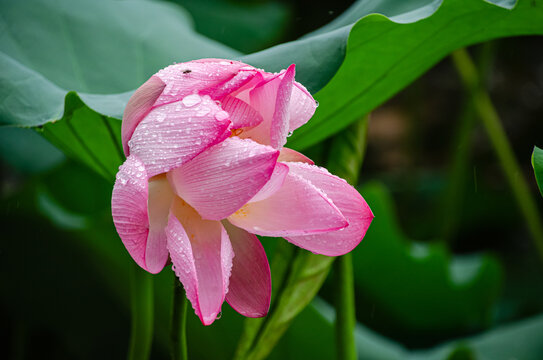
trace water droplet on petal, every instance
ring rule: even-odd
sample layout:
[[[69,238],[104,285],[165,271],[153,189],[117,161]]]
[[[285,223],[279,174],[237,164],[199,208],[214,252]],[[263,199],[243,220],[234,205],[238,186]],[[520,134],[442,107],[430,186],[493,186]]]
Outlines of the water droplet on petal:
[[[204,116],[210,113],[211,111],[211,109],[209,107],[203,106],[197,111],[196,115],[199,116]]]
[[[229,118],[229,114],[225,111],[220,111],[216,114],[215,115],[215,119],[218,121],[223,121]]]
[[[202,101],[201,97],[197,94],[192,94],[187,96],[182,99],[182,102],[185,106],[190,107],[194,106],[198,104]]]
[[[216,320],[220,319],[222,316],[222,311],[221,311],[217,314],[216,319]]]

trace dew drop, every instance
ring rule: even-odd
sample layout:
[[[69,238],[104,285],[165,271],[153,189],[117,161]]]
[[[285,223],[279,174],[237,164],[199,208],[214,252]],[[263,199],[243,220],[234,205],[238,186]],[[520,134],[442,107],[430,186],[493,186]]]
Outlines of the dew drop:
[[[319,106],[319,102],[317,101],[315,101],[316,107],[318,107]]]
[[[216,319],[216,320],[220,319],[222,316],[222,311],[221,311],[217,314]]]
[[[211,111],[211,109],[205,106],[203,106],[197,111],[196,115],[201,117],[206,115],[210,113]]]
[[[166,118],[166,114],[164,113],[159,113],[157,116],[157,121],[159,122],[163,122]]]
[[[197,94],[192,94],[187,96],[182,99],[182,102],[185,106],[190,107],[194,106],[198,104],[202,101],[201,97]]]
[[[215,114],[215,119],[218,121],[223,121],[229,118],[229,114],[227,112],[223,111],[219,111],[219,112]]]

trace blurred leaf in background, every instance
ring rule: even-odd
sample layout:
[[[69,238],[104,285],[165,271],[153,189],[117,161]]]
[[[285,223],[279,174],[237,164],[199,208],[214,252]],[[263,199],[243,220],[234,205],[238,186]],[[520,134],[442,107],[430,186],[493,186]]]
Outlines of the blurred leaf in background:
[[[493,313],[502,285],[502,271],[498,260],[490,255],[476,255],[452,256],[444,244],[439,242],[427,243],[417,242],[406,238],[399,227],[390,195],[380,183],[370,183],[361,188],[361,192],[371,205],[377,220],[370,228],[362,244],[353,251],[353,260],[358,303],[358,316],[361,322],[387,335],[401,339],[415,346],[425,346],[450,337],[486,328],[491,324]]]
[[[189,12],[195,23],[195,30],[199,33],[244,53],[255,52],[276,44],[282,38],[286,35],[292,15],[292,9],[288,2],[261,0],[257,1],[243,0],[169,0],[178,4]]]

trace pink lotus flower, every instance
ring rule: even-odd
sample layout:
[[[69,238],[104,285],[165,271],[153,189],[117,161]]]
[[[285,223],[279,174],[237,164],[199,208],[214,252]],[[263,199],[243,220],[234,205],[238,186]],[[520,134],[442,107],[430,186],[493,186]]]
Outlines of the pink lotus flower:
[[[159,273],[170,259],[192,305],[204,325],[209,325],[215,320],[225,299],[237,312],[249,317],[265,316],[270,305],[271,289],[270,269],[264,250],[256,235],[283,237],[294,244],[315,253],[336,256],[349,252],[361,241],[373,217],[368,205],[356,190],[341,179],[316,166],[304,155],[284,147],[288,134],[308,121],[316,109],[316,102],[302,85],[294,81],[294,65],[277,74],[271,74],[239,62],[214,59],[206,59],[169,66],[154,75],[134,93],[125,110],[122,126],[122,141],[127,160],[119,169],[112,197],[112,213],[116,228],[127,250],[139,266],[151,273]]]

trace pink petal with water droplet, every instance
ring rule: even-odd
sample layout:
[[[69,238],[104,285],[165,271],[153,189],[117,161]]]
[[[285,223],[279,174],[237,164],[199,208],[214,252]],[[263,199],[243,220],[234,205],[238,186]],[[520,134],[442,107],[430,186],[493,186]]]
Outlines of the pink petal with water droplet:
[[[256,236],[232,225],[228,221],[224,221],[224,226],[229,236],[233,248],[234,256],[231,276],[229,286],[229,290],[226,296],[226,301],[239,313],[244,316],[255,318],[265,316],[269,309],[271,297],[271,277],[269,264],[263,247]]]
[[[168,258],[164,230],[172,193],[165,178],[156,182],[151,182],[151,186],[148,185],[148,177],[143,164],[136,156],[131,155],[120,168],[117,176],[112,195],[112,215],[115,226],[120,237],[129,253],[139,266],[152,273],[160,273]]]
[[[168,176],[177,194],[197,210],[204,219],[217,220],[223,219],[235,212],[251,199],[269,180],[273,172],[279,152],[271,147],[259,144],[251,140],[232,137],[208,149],[189,162],[169,173]]]
[[[250,65],[245,68],[240,69],[238,73],[232,78],[215,87],[210,94],[214,99],[218,99],[220,100],[224,97],[230,95],[239,94],[253,87],[262,80],[262,76],[260,74],[261,71],[253,68]],[[240,99],[243,100],[240,94]]]
[[[232,266],[232,261],[234,254],[227,233],[220,222],[204,220],[187,204],[177,197],[171,211],[166,232],[168,239],[168,246],[175,273],[183,284],[186,294],[199,318],[204,325],[211,325],[219,314],[227,292]]]
[[[289,172],[282,187],[276,193],[264,200],[256,202],[250,202],[228,218],[231,223],[252,233],[265,236],[282,236],[303,235],[337,230],[346,227],[349,223],[329,198],[307,180]]]
[[[290,115],[289,108],[290,100],[294,81],[295,69],[294,63],[286,71],[271,78],[255,87],[250,93],[250,104],[261,114],[264,119],[261,124],[243,134],[242,137],[250,138],[261,143],[270,145],[275,148],[279,149],[285,144],[289,130],[289,119]]]
[[[266,82],[265,77],[267,73],[261,70],[256,70],[256,71],[249,81],[244,84],[232,92],[228,93],[230,96],[238,98],[246,103],[251,104],[250,93],[253,89],[261,84]]]
[[[162,80],[155,76],[154,75],[136,90],[130,99],[125,109],[123,116],[121,133],[123,148],[125,155],[129,157],[129,148],[127,144],[140,121],[147,115],[162,92],[166,85]]]
[[[344,180],[336,176],[329,173],[326,169],[302,163],[288,163],[291,172],[300,176],[310,181],[314,185],[326,193],[349,222],[347,227],[338,231],[301,236],[290,236],[284,237],[291,243],[315,253],[331,256],[338,256],[349,252],[355,248],[363,238],[374,216],[371,210],[366,202],[356,189],[350,185]]]
[[[235,77],[241,68],[247,67],[247,65],[240,62],[227,60],[215,59],[202,59],[194,61],[172,65],[160,70],[155,76],[161,79],[166,85],[163,92],[157,100],[154,106],[158,106],[181,100],[186,96],[195,93],[202,95],[207,94],[211,95],[216,90],[224,83]]]
[[[191,98],[154,108],[140,123],[134,132],[129,142],[130,152],[135,155],[143,162],[150,177],[169,171],[189,161],[206,149],[225,139],[228,135],[229,120],[221,118],[217,121],[216,115],[223,112],[219,106],[208,96],[200,97],[196,95]]]
[[[260,190],[249,202],[254,202],[263,200],[271,196],[277,192],[283,185],[289,170],[288,166],[280,163],[276,163],[276,164],[271,177],[269,180]]]
[[[285,162],[300,162],[307,163],[313,165],[314,165],[314,162],[310,159],[304,155],[296,151],[289,148],[284,147],[280,149],[280,154],[278,160],[278,161]]]
[[[262,122],[263,120],[262,116],[252,107],[245,102],[234,97],[230,96],[226,96],[221,102],[221,107],[230,115],[230,119],[232,123],[232,129],[237,129],[245,127],[251,127],[256,126]]]
[[[314,114],[318,104],[304,86],[297,82],[294,82],[288,110],[289,114],[289,132],[292,132],[309,121],[309,120]]]
[[[279,149],[285,145],[289,131],[290,113],[289,111],[294,80],[295,72],[295,65],[293,64],[286,70],[278,88],[274,114],[272,120],[270,134],[270,145],[275,148]]]

